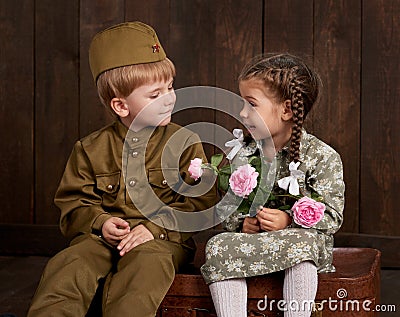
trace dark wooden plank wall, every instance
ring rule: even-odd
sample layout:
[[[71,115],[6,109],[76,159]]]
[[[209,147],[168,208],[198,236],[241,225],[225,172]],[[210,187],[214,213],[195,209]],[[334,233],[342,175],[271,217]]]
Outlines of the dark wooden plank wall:
[[[0,200],[2,204],[0,223],[21,224],[57,224],[59,214],[51,202],[68,156],[75,141],[112,120],[99,103],[88,65],[87,52],[91,38],[98,31],[113,24],[130,20],[140,20],[154,26],[170,58],[175,62],[177,69],[176,88],[194,85],[215,86],[237,92],[237,73],[248,59],[263,52],[288,51],[305,57],[319,71],[324,82],[323,98],[310,117],[307,128],[337,149],[343,158],[347,188],[344,232],[376,234],[400,236],[399,222],[400,218],[395,202],[400,193],[399,153],[400,129],[399,31],[400,1],[390,0],[250,0],[197,0],[100,0],[42,1],[24,0],[12,1],[0,0],[0,106],[0,137],[2,179],[0,187]],[[234,128],[236,123],[220,113],[205,110],[174,115],[174,121],[185,125],[195,118]],[[207,152],[212,154],[213,148],[208,146]]]
[[[394,234],[399,235],[400,214],[397,200],[400,196],[400,162],[399,158],[400,150],[400,65],[399,61],[400,43],[400,1],[371,0],[365,2],[363,7],[362,26],[363,31],[362,38],[361,111],[361,138],[360,183],[361,187],[360,196],[360,232],[367,233]]]
[[[34,81],[35,77],[34,54],[34,2],[29,0],[14,2],[0,0],[0,7],[0,109],[0,166],[2,183],[0,191],[1,211],[0,222],[14,223],[12,222],[32,223],[34,215],[33,207],[34,197],[34,132]]]
[[[62,165],[72,148],[67,147],[79,137],[79,114],[80,110],[79,97],[79,50],[79,0],[63,1],[58,1],[56,7],[53,0],[35,1],[34,19],[35,41],[35,97],[34,101],[35,117],[35,128],[33,133],[35,148],[35,188],[34,211],[33,218],[35,223],[50,223],[57,219],[55,213],[48,207],[52,205],[52,196],[54,192],[55,179],[61,175]]]
[[[360,143],[360,62],[361,6],[360,0],[340,1],[317,1],[314,6],[314,65],[319,72],[324,85],[324,89],[320,105],[313,114],[313,129],[318,136],[340,152],[344,165],[347,195],[346,206],[346,221],[344,229],[351,232],[359,232],[359,181],[360,171],[359,166],[360,155],[359,151]]]

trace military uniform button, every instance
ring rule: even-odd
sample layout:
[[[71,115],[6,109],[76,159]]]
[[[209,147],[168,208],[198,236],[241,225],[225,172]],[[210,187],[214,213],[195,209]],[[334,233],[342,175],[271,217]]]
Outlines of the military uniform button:
[[[135,158],[138,156],[138,152],[135,151],[131,153],[131,155],[134,159]]]
[[[167,184],[167,180],[164,179],[162,182],[162,185],[166,185]]]
[[[129,186],[132,187],[134,187],[136,185],[136,181],[134,180],[130,180],[129,182]]]
[[[162,232],[159,236],[160,239],[164,240],[166,237],[167,236],[163,233]]]
[[[113,191],[114,186],[110,184],[110,185],[107,186],[107,190],[111,191],[112,189]]]
[[[132,140],[132,142],[136,143],[137,141],[138,143],[138,138],[137,137],[133,137]]]

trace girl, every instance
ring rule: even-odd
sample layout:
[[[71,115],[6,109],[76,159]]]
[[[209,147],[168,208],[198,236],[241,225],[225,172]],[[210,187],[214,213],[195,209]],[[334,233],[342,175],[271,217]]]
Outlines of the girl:
[[[289,168],[291,162],[297,163],[297,174],[305,175],[296,180],[302,194],[309,196],[313,193],[321,196],[326,207],[323,218],[315,225],[309,228],[304,228],[294,222],[290,213],[277,209],[270,205],[261,209],[256,216],[242,219],[233,213],[227,223],[227,228],[234,232],[226,232],[215,236],[208,241],[206,248],[206,262],[202,267],[202,273],[209,286],[218,317],[247,317],[247,287],[245,277],[261,275],[285,269],[283,295],[286,306],[284,316],[310,316],[312,308],[308,303],[313,302],[317,289],[317,272],[331,272],[335,270],[332,264],[333,234],[341,227],[344,202],[344,186],[341,160],[339,155],[329,146],[302,129],[305,118],[318,99],[321,86],[319,76],[299,58],[286,54],[281,54],[266,58],[257,58],[245,66],[239,77],[239,87],[241,96],[247,101],[239,115],[257,143],[264,145],[263,152],[268,153],[268,143],[274,142],[275,148],[274,159],[277,165],[276,181],[293,174],[293,167]],[[272,193],[277,191],[279,187],[276,182]],[[239,152],[237,156],[248,155],[248,147],[245,154]]]

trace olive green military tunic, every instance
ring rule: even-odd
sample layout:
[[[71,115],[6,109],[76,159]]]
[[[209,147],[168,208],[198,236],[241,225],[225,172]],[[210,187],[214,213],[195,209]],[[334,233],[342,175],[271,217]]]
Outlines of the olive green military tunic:
[[[54,201],[61,211],[60,227],[62,232],[67,238],[72,239],[71,246],[62,251],[50,260],[44,272],[30,309],[28,316],[84,316],[96,291],[99,280],[112,273],[103,302],[103,316],[154,316],[158,307],[173,281],[176,270],[189,261],[193,255],[194,247],[190,232],[182,232],[166,229],[159,225],[168,220],[168,213],[160,213],[158,209],[144,217],[136,205],[155,207],[161,209],[171,208],[188,212],[194,212],[206,209],[215,204],[215,191],[211,190],[201,197],[186,197],[182,194],[178,194],[181,184],[194,182],[187,173],[191,158],[200,157],[206,160],[204,152],[198,136],[190,131],[172,123],[164,127],[146,128],[136,133],[127,129],[123,124],[117,121],[76,143],[69,159]],[[101,236],[101,229],[104,222],[112,216],[120,217],[129,222],[131,228],[141,224],[151,231],[155,239],[139,245],[121,257],[114,247],[107,244]],[[176,183],[171,185],[164,181],[163,167],[167,167],[168,173],[176,173]],[[157,205],[149,198],[149,184],[151,189],[159,199]],[[129,169],[126,183],[123,168]],[[175,137],[173,144],[167,143],[171,136]],[[123,165],[123,157],[127,164]]]

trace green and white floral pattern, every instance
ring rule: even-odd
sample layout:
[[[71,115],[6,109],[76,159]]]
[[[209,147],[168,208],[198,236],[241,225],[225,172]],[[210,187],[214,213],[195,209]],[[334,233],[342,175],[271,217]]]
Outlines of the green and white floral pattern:
[[[316,265],[319,272],[331,272],[335,270],[332,264],[333,235],[340,227],[343,220],[344,198],[343,170],[340,156],[329,146],[303,130],[300,148],[300,159],[301,163],[298,169],[304,172],[305,178],[298,180],[301,190],[306,193],[314,192],[322,196],[326,207],[324,218],[312,228],[306,229],[295,224],[288,228],[282,230],[253,234],[239,233],[243,219],[235,211],[225,222],[225,229],[231,232],[225,232],[212,237],[208,242],[206,248],[206,262],[201,269],[204,278],[207,283],[228,279],[261,275],[285,269],[303,261],[313,261]],[[289,157],[287,147],[276,154],[277,170],[276,180],[280,179],[289,175]],[[249,154],[246,148],[237,155],[243,157]],[[223,208],[230,208],[226,204]]]

